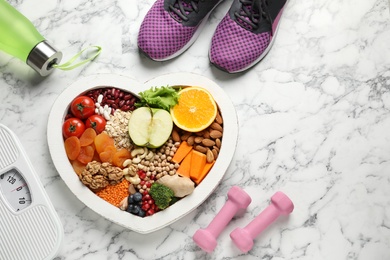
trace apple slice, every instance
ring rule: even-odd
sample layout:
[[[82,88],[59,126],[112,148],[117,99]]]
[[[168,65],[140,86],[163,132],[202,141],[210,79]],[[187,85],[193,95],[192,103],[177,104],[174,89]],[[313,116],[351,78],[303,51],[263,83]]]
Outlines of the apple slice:
[[[170,114],[168,111],[161,109],[153,109],[146,107],[140,107],[133,111],[130,118],[128,128],[130,137],[134,143],[138,146],[145,146],[149,148],[156,148],[161,146],[167,141],[171,134],[173,126],[173,122]]]
[[[141,107],[141,108],[136,109],[133,111],[129,120],[128,128],[130,137],[135,144],[139,146],[147,146],[149,141],[149,130],[152,120],[152,112],[149,108],[145,107]]]
[[[153,114],[151,131],[150,133],[149,148],[157,148],[161,146],[168,140],[171,135],[173,127],[173,121],[171,116],[169,112],[163,109],[152,109]]]

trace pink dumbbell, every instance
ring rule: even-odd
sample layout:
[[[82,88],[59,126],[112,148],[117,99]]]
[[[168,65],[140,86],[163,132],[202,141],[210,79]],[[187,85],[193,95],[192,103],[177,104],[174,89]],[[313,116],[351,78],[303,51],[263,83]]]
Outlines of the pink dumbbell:
[[[280,192],[276,192],[271,199],[271,204],[263,211],[251,222],[247,226],[243,228],[237,228],[232,231],[230,235],[231,238],[235,244],[241,251],[245,253],[249,251],[253,246],[253,239],[257,237],[263,230],[281,215],[286,215],[290,214],[294,210],[294,206],[292,202],[284,193]]]
[[[251,201],[250,197],[247,193],[237,186],[233,186],[228,193],[228,200],[215,217],[206,229],[201,229],[197,230],[193,237],[194,242],[202,249],[207,252],[212,252],[215,248],[217,244],[216,240],[219,235],[226,226],[235,215],[239,211],[247,208]]]

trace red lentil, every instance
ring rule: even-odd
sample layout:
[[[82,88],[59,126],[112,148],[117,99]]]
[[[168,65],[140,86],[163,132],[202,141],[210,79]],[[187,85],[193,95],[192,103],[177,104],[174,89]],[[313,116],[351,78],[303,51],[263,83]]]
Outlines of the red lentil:
[[[107,186],[103,189],[95,193],[98,195],[98,196],[111,204],[119,208],[119,204],[125,197],[129,196],[129,190],[128,192],[129,182],[125,179],[123,179],[123,181],[117,184],[113,185],[109,185]]]

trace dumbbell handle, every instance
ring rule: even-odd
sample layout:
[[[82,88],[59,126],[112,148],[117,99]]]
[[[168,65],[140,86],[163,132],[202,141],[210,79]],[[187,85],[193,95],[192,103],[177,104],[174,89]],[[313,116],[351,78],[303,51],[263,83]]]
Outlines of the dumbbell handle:
[[[265,229],[281,215],[281,213],[279,209],[272,204],[271,204],[265,209],[253,220],[244,228],[250,235],[253,238],[257,237],[261,232]]]
[[[218,213],[206,229],[210,231],[215,237],[219,236],[219,235],[227,225],[234,216],[238,210],[237,205],[231,201],[227,200],[223,207],[222,207]]]

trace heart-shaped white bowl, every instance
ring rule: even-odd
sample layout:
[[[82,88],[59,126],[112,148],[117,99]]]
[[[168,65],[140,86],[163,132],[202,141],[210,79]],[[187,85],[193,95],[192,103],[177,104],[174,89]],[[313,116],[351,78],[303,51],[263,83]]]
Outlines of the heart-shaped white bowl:
[[[109,74],[101,74],[85,77],[72,84],[61,93],[54,103],[49,116],[47,130],[48,145],[53,162],[59,174],[69,188],[79,200],[91,209],[105,218],[124,227],[139,233],[149,233],[160,229],[174,222],[192,211],[207,199],[221,181],[231,161],[235,151],[238,135],[238,126],[235,108],[226,94],[216,83],[203,76],[190,73],[175,73],[157,77],[143,84],[134,79],[125,76]],[[218,105],[222,116],[224,129],[220,152],[214,165],[206,177],[195,189],[193,193],[180,200],[166,209],[158,212],[153,215],[142,218],[121,210],[100,198],[82,183],[73,169],[66,155],[62,133],[62,125],[70,104],[75,97],[95,88],[100,88],[105,86],[118,88],[136,95],[141,92],[151,87],[172,86],[197,86],[205,88],[211,93]]]

